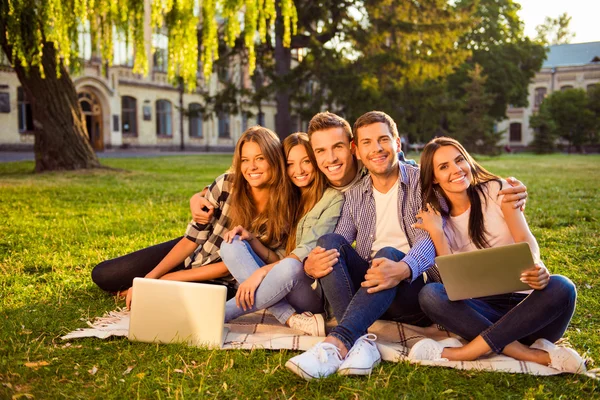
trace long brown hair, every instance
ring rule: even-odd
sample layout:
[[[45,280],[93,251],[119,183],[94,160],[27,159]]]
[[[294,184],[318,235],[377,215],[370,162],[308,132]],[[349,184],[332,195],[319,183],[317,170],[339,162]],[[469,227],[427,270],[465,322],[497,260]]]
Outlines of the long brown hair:
[[[292,134],[284,139],[283,143],[284,153],[287,161],[290,152],[294,147],[300,145],[304,147],[314,170],[314,179],[306,189],[301,192],[300,188],[292,184],[293,189],[296,193],[299,199],[299,203],[294,215],[293,221],[286,248],[287,254],[296,248],[296,233],[297,225],[301,218],[309,212],[318,202],[322,197],[324,192],[328,185],[328,183],[323,173],[319,170],[314,153],[309,141],[308,135],[302,132],[298,132]]]
[[[439,148],[447,146],[453,146],[458,150],[470,166],[472,177],[467,193],[471,206],[468,228],[470,238],[477,248],[485,248],[490,246],[485,237],[486,234],[482,209],[481,196],[487,202],[486,196],[484,195],[484,189],[488,182],[495,181],[501,185],[500,178],[496,175],[491,173],[475,161],[461,144],[457,140],[447,137],[440,137],[432,140],[424,147],[420,160],[420,176],[421,186],[423,193],[423,208],[430,204],[443,215],[447,217],[451,211],[452,205],[449,200],[444,191],[440,189],[439,184],[434,183],[434,172],[433,159],[434,155]],[[442,196],[448,205],[448,211],[443,210],[438,199],[438,194]]]
[[[277,135],[269,129],[259,126],[253,126],[246,130],[237,142],[233,158],[233,164],[230,170],[234,177],[232,192],[231,213],[232,226],[240,225],[257,235],[264,245],[271,248],[277,248],[284,244],[290,231],[291,226],[289,219],[295,210],[297,203],[291,185],[286,175],[283,148]],[[241,171],[241,157],[243,144],[254,141],[259,147],[271,169],[271,177],[268,183],[270,192],[267,205],[263,212],[258,212],[254,203],[250,186],[245,179]]]

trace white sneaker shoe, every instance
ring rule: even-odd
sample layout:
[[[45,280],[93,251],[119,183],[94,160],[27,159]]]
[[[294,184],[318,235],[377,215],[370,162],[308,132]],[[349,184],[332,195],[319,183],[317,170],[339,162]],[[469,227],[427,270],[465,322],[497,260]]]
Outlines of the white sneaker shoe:
[[[310,312],[304,312],[300,314],[294,314],[288,321],[288,325],[293,329],[300,330],[312,336],[326,337],[324,317],[320,314],[314,314]]]
[[[324,378],[335,373],[342,363],[342,358],[338,348],[334,344],[322,342],[317,344],[304,353],[294,357],[287,361],[285,367],[306,380]]]
[[[462,347],[462,343],[458,339],[450,337],[439,341],[427,338],[420,341],[413,345],[408,355],[408,359],[415,360],[444,361],[448,361],[448,359],[442,357],[443,349],[447,347]]]
[[[343,375],[370,375],[374,367],[375,367],[381,362],[381,357],[378,349],[375,343],[377,336],[373,334],[368,334],[360,337],[355,343],[338,369],[338,374]]]
[[[541,338],[533,343],[530,348],[546,351],[549,355],[551,361],[549,366],[562,372],[577,373],[582,373],[586,372],[585,362],[579,354],[573,349],[561,346],[557,346],[553,343],[545,339]]]

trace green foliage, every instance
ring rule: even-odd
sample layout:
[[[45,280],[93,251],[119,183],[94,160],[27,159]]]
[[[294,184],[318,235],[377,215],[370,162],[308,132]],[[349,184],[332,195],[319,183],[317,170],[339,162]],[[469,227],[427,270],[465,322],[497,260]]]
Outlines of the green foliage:
[[[470,81],[463,84],[463,89],[465,94],[462,100],[462,108],[455,118],[453,130],[454,132],[453,136],[463,143],[469,151],[479,154],[489,154],[493,155],[499,153],[498,142],[501,138],[503,132],[494,132],[494,121],[490,114],[490,109],[494,100],[494,96],[486,92],[485,85],[487,78],[482,75],[482,69],[476,64],[474,69],[469,72]]]
[[[556,133],[556,127],[554,122],[548,112],[547,108],[542,104],[540,111],[530,117],[530,126],[534,131],[534,139],[531,145],[535,152],[539,154],[547,154],[556,151],[556,143],[558,136]]]
[[[461,41],[461,46],[465,46],[473,51],[473,56],[456,71],[448,80],[449,90],[456,96],[460,97],[463,92],[464,83],[470,80],[468,74],[478,63],[483,69],[483,74],[488,77],[485,84],[486,92],[494,95],[494,101],[490,109],[490,114],[494,119],[499,120],[506,118],[506,108],[510,104],[516,107],[527,107],[528,90],[529,82],[540,69],[546,56],[546,51],[542,45],[533,42],[524,35],[522,22],[517,13],[521,6],[512,0],[480,0],[476,2],[472,0],[462,0],[456,5],[465,7],[477,4],[475,17],[478,22],[477,26],[463,37]]]
[[[584,145],[596,143],[598,140],[598,116],[594,110],[597,112],[597,105],[594,101],[590,101],[585,91],[581,89],[569,89],[555,92],[546,97],[541,105],[536,126],[553,131],[550,137],[542,129],[540,140],[547,141],[552,137],[558,137],[568,142],[569,152],[573,145],[577,150],[581,150]]]
[[[78,27],[89,22],[92,44],[99,44],[99,51],[104,61],[111,66],[113,58],[113,28],[119,36],[133,40],[136,51],[134,72],[146,75],[149,69],[144,40],[145,8],[146,0],[51,0],[41,1],[19,0],[0,0],[1,33],[0,41],[6,41],[13,63],[17,62],[27,68],[39,68],[43,76],[42,53],[47,43],[53,43],[56,50],[56,66],[60,66],[62,60],[66,66],[78,67]],[[275,0],[202,0],[202,49],[201,58],[204,76],[209,77],[212,72],[213,61],[218,59],[218,24],[217,15],[221,14],[225,20],[226,42],[232,47],[236,37],[241,35],[239,14],[244,13],[244,43],[248,50],[250,75],[255,69],[255,35],[258,28],[260,40],[265,41],[268,21],[273,22],[276,15]],[[198,39],[197,30],[200,23],[196,0],[151,0],[151,27],[159,32],[166,28],[169,40],[168,50],[169,64],[167,72],[172,83],[183,77],[189,92],[196,89],[198,62]],[[281,11],[284,21],[284,45],[289,46],[291,33],[296,33],[297,13],[293,0],[282,0]]]
[[[537,41],[546,45],[551,45],[568,44],[575,37],[575,33],[571,32],[569,25],[572,19],[566,12],[561,14],[556,18],[546,17],[543,24],[537,25],[536,30],[537,34],[536,39]]]
[[[569,374],[547,377],[520,374],[492,373],[384,362],[368,377],[346,377],[335,375],[322,381],[305,382],[285,369],[284,362],[297,353],[289,351],[213,351],[176,345],[159,345],[130,342],[122,338],[102,340],[92,338],[63,342],[59,337],[124,303],[101,291],[91,282],[90,273],[94,265],[104,260],[180,236],[189,220],[188,198],[230,166],[231,156],[195,155],[191,156],[124,159],[104,159],[103,163],[122,171],[107,171],[31,174],[33,162],[0,163],[0,315],[0,399],[137,399],[173,398],[264,399],[398,398],[417,399],[444,398],[506,399],[541,398],[547,399],[598,398],[600,393],[599,381]],[[600,324],[600,235],[600,211],[597,206],[600,196],[600,180],[596,179],[600,156],[538,156],[515,154],[480,161],[489,170],[502,176],[514,175],[527,184],[529,195],[526,216],[541,248],[541,257],[552,272],[567,275],[578,288],[577,308],[565,337],[583,356],[591,359],[587,368],[597,368],[600,358],[598,331]],[[37,369],[25,367],[25,362],[49,362]]]

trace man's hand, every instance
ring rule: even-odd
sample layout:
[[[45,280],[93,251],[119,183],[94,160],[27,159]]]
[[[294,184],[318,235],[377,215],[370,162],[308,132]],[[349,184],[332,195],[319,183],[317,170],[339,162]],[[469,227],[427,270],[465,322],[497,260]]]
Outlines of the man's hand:
[[[509,177],[505,179],[509,183],[510,187],[502,189],[499,193],[499,195],[504,195],[503,202],[512,202],[514,208],[519,208],[524,211],[528,195],[526,186],[520,181],[513,177]]]
[[[327,250],[321,247],[317,247],[311,251],[304,262],[304,267],[305,273],[314,278],[318,279],[327,275],[333,271],[333,267],[338,261],[339,254],[337,250],[333,249]]]
[[[396,262],[386,258],[377,258],[372,260],[371,266],[365,276],[365,280],[361,284],[362,287],[370,288],[366,291],[369,293],[373,293],[392,288],[398,285],[403,280],[409,278],[411,273],[408,264],[402,261]]]
[[[209,200],[204,197],[206,189],[201,192],[194,194],[190,199],[190,208],[193,220],[200,224],[206,224],[210,222],[213,216],[214,212],[214,207]]]
[[[536,263],[534,267],[530,269],[523,272],[520,279],[523,282],[527,284],[533,289],[537,290],[541,290],[545,288],[549,283],[550,275],[547,269],[544,265],[540,263]]]

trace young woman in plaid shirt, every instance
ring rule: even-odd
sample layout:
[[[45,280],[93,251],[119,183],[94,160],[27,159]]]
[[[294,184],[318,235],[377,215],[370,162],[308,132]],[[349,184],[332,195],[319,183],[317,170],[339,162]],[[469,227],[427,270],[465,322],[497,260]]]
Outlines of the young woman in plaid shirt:
[[[238,225],[249,227],[246,233],[252,235],[251,248],[258,257],[268,263],[278,260],[285,254],[285,245],[290,229],[289,217],[296,209],[298,201],[287,178],[282,146],[277,135],[266,127],[254,126],[244,132],[237,143],[230,172],[218,177],[209,188],[207,197],[215,209],[212,220],[205,224],[190,222],[184,237],[101,263],[93,270],[92,277],[101,288],[110,291],[121,291],[127,289],[126,303],[129,308],[132,296],[131,285],[134,277],[187,281],[227,283],[231,285],[233,281],[225,264],[220,260],[219,249],[224,237],[231,228]]]

